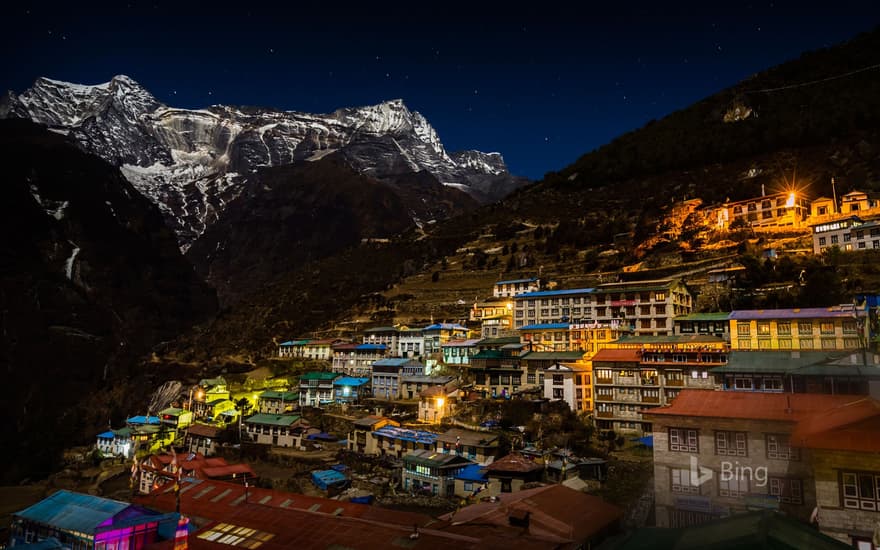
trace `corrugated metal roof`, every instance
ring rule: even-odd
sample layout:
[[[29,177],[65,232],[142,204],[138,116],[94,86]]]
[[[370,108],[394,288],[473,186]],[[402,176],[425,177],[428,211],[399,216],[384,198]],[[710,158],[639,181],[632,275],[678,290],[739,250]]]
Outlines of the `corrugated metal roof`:
[[[284,415],[262,414],[256,414],[246,419],[244,423],[279,426],[291,426],[302,418],[298,415]]]
[[[628,349],[610,349],[606,348],[600,350],[591,358],[594,365],[598,362],[641,362],[641,354],[640,350]]]
[[[496,282],[495,285],[512,284],[518,283],[537,282],[538,278],[533,277],[533,278],[524,279],[520,279],[501,281]]]
[[[369,383],[370,379],[368,378],[342,377],[334,380],[334,386],[360,386]]]
[[[420,443],[425,444],[433,444],[437,441],[438,434],[431,432],[403,428],[387,425],[372,432],[377,436],[381,436],[400,440]]]
[[[15,516],[68,531],[75,531],[93,535],[100,525],[111,520],[116,515],[132,505],[131,504],[101,497],[61,490],[41,501],[15,514]]]
[[[552,351],[548,352],[530,352],[524,355],[522,359],[527,361],[534,360],[548,360],[569,361],[581,359],[585,354],[585,352],[579,351]]]
[[[516,330],[524,331],[525,330],[534,330],[557,329],[569,329],[570,325],[569,323],[546,323],[542,324],[534,324],[526,325]]]
[[[587,294],[592,293],[596,290],[593,288],[583,288],[579,289],[569,289],[545,291],[537,291],[526,293],[524,293],[514,297],[514,299],[519,299],[540,297],[557,296],[577,294]]]
[[[731,311],[729,319],[734,320],[787,319],[820,318],[853,318],[857,313],[861,316],[864,316],[864,311],[845,307],[838,306],[819,308],[768,309],[764,310],[741,310]]]
[[[674,321],[725,321],[729,320],[730,312],[713,312],[709,313],[693,313],[686,315],[674,317]]]

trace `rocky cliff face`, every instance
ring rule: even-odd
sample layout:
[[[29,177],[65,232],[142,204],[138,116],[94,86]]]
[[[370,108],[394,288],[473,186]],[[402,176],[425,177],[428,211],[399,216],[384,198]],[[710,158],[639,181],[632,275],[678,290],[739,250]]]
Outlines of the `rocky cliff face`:
[[[365,107],[347,108],[320,115],[279,110],[246,108],[218,105],[198,110],[178,109],[161,104],[148,91],[127,76],[115,76],[109,83],[87,86],[40,78],[21,95],[7,94],[0,103],[0,117],[29,119],[74,138],[83,148],[120,167],[127,180],[159,206],[185,251],[224,211],[226,207],[254,178],[260,168],[312,161],[337,151],[355,170],[374,178],[395,178],[401,174],[423,171],[430,173],[444,185],[460,189],[480,201],[495,200],[527,181],[510,175],[499,154],[468,151],[448,155],[435,130],[421,114],[409,110],[400,99]]]
[[[3,399],[3,440],[16,442],[0,459],[2,481],[49,471],[63,446],[82,443],[83,435],[96,433],[95,426],[106,427],[108,411],[98,406],[103,392],[131,374],[131,364],[158,343],[172,339],[196,323],[210,318],[217,309],[216,295],[198,276],[180,252],[174,234],[164,224],[159,210],[133,188],[115,167],[82,151],[66,139],[24,120],[0,120],[0,162],[4,172],[0,213],[0,360],[4,364],[5,382],[11,389]]]

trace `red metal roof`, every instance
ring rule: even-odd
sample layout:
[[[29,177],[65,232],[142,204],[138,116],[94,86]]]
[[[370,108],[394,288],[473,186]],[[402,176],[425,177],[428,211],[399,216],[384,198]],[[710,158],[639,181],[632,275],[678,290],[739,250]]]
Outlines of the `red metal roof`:
[[[245,474],[252,479],[257,477],[249,465],[245,464],[234,464],[230,465],[215,467],[203,467],[200,471],[201,475],[197,477],[208,479],[229,476],[234,474],[239,475]]]
[[[595,365],[596,362],[641,362],[641,354],[640,350],[626,349],[610,349],[606,348],[599,351],[593,356],[592,361]]]
[[[543,469],[542,465],[537,464],[518,453],[511,453],[493,462],[487,466],[488,473],[499,472],[505,472],[526,473],[538,470]]]
[[[791,443],[796,446],[817,449],[845,450],[859,452],[880,453],[880,402],[869,397],[835,407],[812,416],[798,423],[791,436]]]
[[[684,389],[673,401],[671,405],[644,410],[643,414],[651,416],[675,416],[729,418],[784,421],[797,422],[815,413],[860,400],[861,396],[843,395],[811,394],[796,393],[792,394]]]
[[[213,438],[217,437],[223,430],[223,429],[219,427],[196,423],[188,427],[187,433],[191,435],[196,435],[204,437]]]

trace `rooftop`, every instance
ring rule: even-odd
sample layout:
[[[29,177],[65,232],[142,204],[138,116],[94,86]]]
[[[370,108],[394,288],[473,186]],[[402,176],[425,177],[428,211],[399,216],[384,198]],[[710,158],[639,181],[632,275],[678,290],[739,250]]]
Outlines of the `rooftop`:
[[[534,324],[526,325],[517,329],[521,331],[530,330],[542,330],[559,329],[568,330],[571,324],[567,323],[545,323],[543,324]]]
[[[372,432],[377,436],[381,436],[399,440],[432,445],[437,441],[438,434],[431,432],[410,429],[387,425]]]
[[[613,349],[605,348],[600,350],[591,358],[594,365],[598,362],[641,362],[641,351],[633,349]]]
[[[373,362],[373,366],[387,367],[396,367],[411,366],[422,365],[419,361],[409,358],[385,358]]]
[[[683,389],[671,404],[663,407],[644,410],[643,414],[653,416],[676,416],[743,419],[797,422],[812,414],[860,400],[860,396],[822,394],[741,392],[687,389]]]
[[[277,426],[288,427],[300,421],[301,417],[298,415],[284,415],[262,414],[262,413],[251,416],[243,421],[247,423]]]
[[[288,391],[284,392],[268,390],[261,393],[259,397],[262,399],[279,399],[285,401],[293,401],[298,400],[299,396],[299,392]]]
[[[443,385],[455,380],[455,376],[440,376],[418,375],[407,375],[401,377],[401,382],[405,383],[409,382],[414,383],[425,383],[439,385]]]
[[[356,426],[363,427],[369,427],[371,428],[377,424],[382,423],[386,423],[391,424],[395,426],[400,426],[397,422],[389,419],[385,417],[372,415],[356,420],[352,423]]]
[[[331,381],[341,376],[340,374],[331,372],[313,371],[304,374],[300,376],[300,381],[307,380]]]
[[[367,384],[370,382],[370,378],[362,377],[364,378],[348,377],[340,377],[333,382],[334,386],[362,386]]]
[[[840,405],[812,416],[799,423],[792,434],[791,439],[793,445],[814,449],[825,449],[839,451],[850,451],[880,454],[880,440],[877,436],[880,431],[880,401],[868,397]]]
[[[497,472],[512,473],[528,473],[543,469],[543,465],[537,463],[525,457],[519,453],[511,453],[494,461],[486,467],[489,474]]]
[[[465,339],[463,340],[452,340],[445,343],[441,344],[441,348],[452,347],[474,347],[481,339]]]
[[[286,341],[281,343],[280,346],[288,347],[299,346],[303,346],[309,343],[309,340],[293,340],[291,341]]]
[[[187,429],[187,433],[191,435],[195,435],[210,438],[216,438],[223,430],[222,428],[199,423],[191,424]]]
[[[575,361],[583,358],[585,353],[581,351],[550,351],[548,352],[530,352],[525,354],[521,359],[528,361],[540,360],[559,361]]]
[[[459,455],[444,453],[433,450],[420,449],[410,452],[403,456],[403,461],[407,463],[412,463],[440,468],[456,466],[460,466],[464,464],[471,464],[472,462],[465,457]]]
[[[144,523],[158,519],[158,513],[128,503],[101,497],[64,490],[60,490],[35,504],[14,514],[14,516],[65,530],[93,535],[103,528],[111,527],[116,516],[126,510],[132,510],[131,516],[144,516]]]
[[[472,465],[465,466],[460,473],[455,476],[455,479],[458,479],[466,481],[479,482],[481,483],[487,481],[487,477],[485,474],[485,467],[478,464],[470,464]]]
[[[157,425],[161,422],[158,416],[150,416],[138,415],[128,418],[126,421],[127,424],[152,424]]]
[[[477,341],[476,345],[480,347],[499,346],[510,343],[519,343],[520,341],[519,336],[510,336],[506,337],[486,338]]]
[[[865,311],[855,308],[850,304],[844,304],[826,307],[812,308],[771,309],[761,310],[735,310],[730,313],[730,320],[775,319],[798,319],[821,318],[854,318],[857,314],[864,317]]]
[[[460,325],[456,323],[435,323],[424,328],[423,331],[442,330],[460,330],[467,331],[467,328]]]
[[[540,280],[536,277],[524,279],[519,279],[500,281],[493,284],[497,285],[510,284],[523,283],[536,282]]]
[[[364,330],[365,333],[371,333],[392,332],[396,332],[400,331],[398,327],[390,326],[383,326],[381,327],[376,327]]]
[[[685,335],[675,334],[673,335],[644,335],[624,336],[615,341],[619,344],[687,344],[692,343],[696,344],[703,343],[725,344],[725,340],[717,336],[705,334],[699,334]]]
[[[685,321],[725,321],[729,320],[730,312],[711,312],[709,313],[693,313],[686,315],[674,317],[674,322]]]
[[[514,297],[514,299],[521,299],[553,296],[574,295],[594,293],[595,289],[591,288],[582,288],[580,289],[569,289],[557,290],[537,291],[524,293]]]
[[[438,441],[446,443],[454,443],[459,442],[463,445],[468,446],[484,446],[486,447],[498,445],[498,435],[491,432],[480,432],[456,428],[452,428],[437,437]]]

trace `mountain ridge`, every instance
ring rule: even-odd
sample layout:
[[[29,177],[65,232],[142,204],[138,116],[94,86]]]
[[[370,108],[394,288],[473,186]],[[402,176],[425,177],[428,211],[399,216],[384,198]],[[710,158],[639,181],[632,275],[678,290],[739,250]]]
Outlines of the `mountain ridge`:
[[[132,78],[119,74],[107,82],[95,85],[74,84],[39,77],[31,88],[17,95],[10,92],[0,102],[0,118],[27,118],[72,137],[85,149],[118,166],[138,190],[159,205],[185,251],[247,186],[256,184],[255,175],[260,168],[313,160],[339,151],[355,169],[374,178],[396,177],[405,172],[428,171],[443,184],[462,190],[481,202],[494,201],[528,180],[510,175],[500,154],[468,150],[448,154],[436,131],[422,114],[409,110],[401,98],[366,106],[341,108],[323,115],[261,107],[257,108],[215,105],[200,109],[185,109],[166,106]]]

